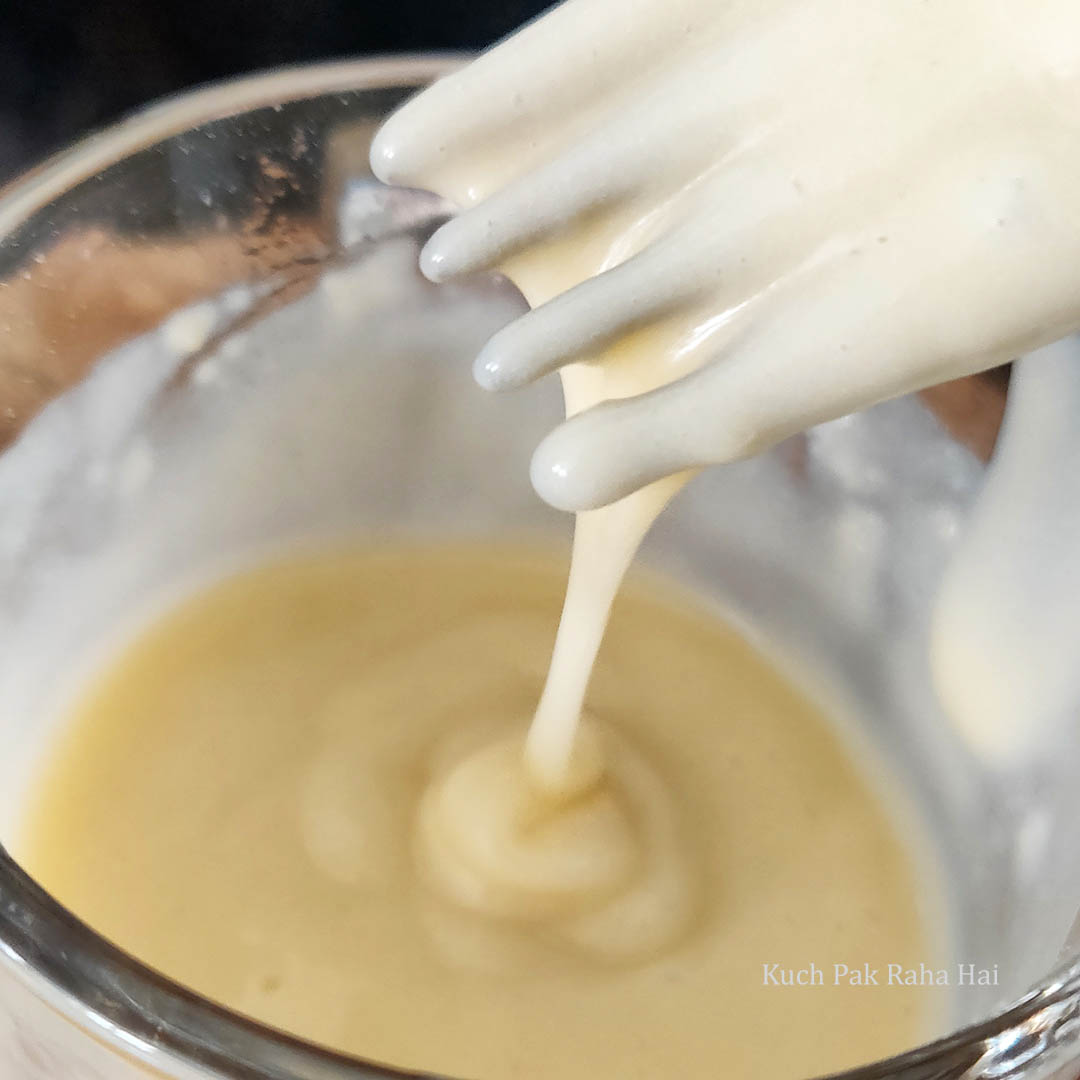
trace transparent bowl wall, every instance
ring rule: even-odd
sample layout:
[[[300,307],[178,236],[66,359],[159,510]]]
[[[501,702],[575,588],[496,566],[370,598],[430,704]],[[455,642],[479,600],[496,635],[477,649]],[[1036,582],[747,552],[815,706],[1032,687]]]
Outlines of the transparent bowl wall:
[[[421,56],[293,69],[215,87],[159,104],[54,159],[0,194],[0,838],[12,851],[0,850],[0,1076],[89,1080],[152,1076],[335,1080],[393,1074],[302,1043],[211,1005],[142,967],[82,926],[20,871],[14,842],[18,812],[68,679],[146,601],[272,548],[355,532],[490,536],[546,534],[565,544],[569,522],[540,504],[526,482],[529,451],[560,414],[554,385],[503,398],[485,397],[469,383],[470,352],[521,306],[505,282],[478,280],[441,295],[463,305],[481,297],[487,312],[452,349],[413,337],[391,368],[359,354],[345,381],[321,378],[318,358],[289,366],[270,354],[250,354],[223,383],[217,366],[246,319],[279,317],[289,301],[423,236],[447,211],[435,197],[381,188],[366,171],[367,144],[382,115],[456,60]],[[931,693],[926,658],[927,625],[936,586],[981,481],[984,465],[915,397],[810,431],[754,461],[705,473],[676,501],[645,544],[644,559],[728,610],[843,715],[917,807],[950,881],[952,945],[957,958],[1000,969],[999,986],[956,993],[950,1035],[850,1076],[921,1078],[1074,1075],[1078,973],[1062,949],[1080,899],[1078,745],[1070,742],[1003,767],[984,764],[949,727]],[[263,409],[260,445],[230,443],[233,409]],[[377,290],[365,300],[384,326],[406,328],[407,312],[381,304]],[[239,496],[201,495],[197,479],[212,473]],[[334,444],[310,438],[312,417],[344,433]]]

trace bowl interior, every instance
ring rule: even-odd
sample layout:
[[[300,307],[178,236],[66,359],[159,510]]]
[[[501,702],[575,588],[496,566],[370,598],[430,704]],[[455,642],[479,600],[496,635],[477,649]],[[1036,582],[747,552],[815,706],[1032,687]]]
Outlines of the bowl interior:
[[[547,536],[565,545],[569,522],[540,504],[527,485],[528,455],[561,413],[554,384],[495,400],[473,389],[468,363],[486,337],[521,309],[517,292],[494,277],[440,290],[409,274],[420,241],[448,209],[430,195],[384,189],[367,172],[367,145],[382,115],[444,64],[348,65],[270,76],[160,107],[43,168],[0,200],[0,618],[0,839],[17,858],[19,807],[67,698],[104,649],[179,590],[270,550],[352,534]],[[1080,761],[1080,745],[1056,746],[1004,767],[985,762],[952,730],[932,694],[927,659],[928,622],[937,586],[982,480],[983,466],[915,397],[820,427],[752,461],[706,472],[676,500],[647,541],[642,558],[736,615],[866,747],[869,761],[918,821],[946,883],[951,950],[956,961],[999,970],[998,985],[957,987],[946,1027],[975,1021],[1021,994],[1054,965],[1080,900],[1080,873],[1058,853],[1077,848],[1080,808],[1069,774]]]

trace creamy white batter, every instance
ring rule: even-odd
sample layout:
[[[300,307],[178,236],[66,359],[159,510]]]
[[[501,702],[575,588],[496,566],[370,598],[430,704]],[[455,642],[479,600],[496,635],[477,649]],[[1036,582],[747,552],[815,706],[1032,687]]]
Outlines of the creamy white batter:
[[[435,190],[464,208],[426,245],[421,266],[434,280],[497,265],[517,283],[534,309],[497,334],[476,360],[476,377],[490,387],[514,386],[557,368],[562,372],[568,421],[541,444],[532,460],[533,483],[552,504],[579,512],[573,572],[549,678],[526,748],[530,774],[551,788],[565,775],[589,672],[617,584],[639,541],[691,466],[735,460],[808,426],[901,393],[991,366],[1059,337],[1080,319],[1080,11],[1062,0],[1016,5],[969,0],[900,5],[891,0],[824,0],[718,4],[713,0],[571,0],[407,104],[377,135],[372,164],[382,179]]]
[[[1074,337],[1039,350],[1015,366],[1010,386],[1008,412],[985,487],[968,523],[963,542],[944,580],[936,611],[932,659],[941,701],[976,750],[1001,763],[1043,749],[1049,739],[1062,740],[1062,729],[1075,723],[1075,710],[1080,698],[1080,496],[1080,348]]]
[[[1066,0],[1039,0],[1021,5],[986,0],[814,0],[717,3],[713,0],[571,0],[407,104],[379,133],[372,163],[383,179],[434,188],[464,209],[429,242],[422,265],[434,278],[496,264],[506,269],[536,309],[496,336],[477,362],[486,385],[513,385],[569,364],[568,412],[577,414],[604,398],[635,397],[574,419],[542,444],[534,461],[533,479],[544,498],[566,509],[596,507],[681,467],[736,459],[815,423],[900,393],[989,366],[1060,337],[1080,322],[1080,10]],[[653,372],[620,380],[610,370],[614,351],[646,329]],[[605,385],[587,382],[582,360],[606,365]],[[651,386],[676,380],[670,389],[640,397]]]

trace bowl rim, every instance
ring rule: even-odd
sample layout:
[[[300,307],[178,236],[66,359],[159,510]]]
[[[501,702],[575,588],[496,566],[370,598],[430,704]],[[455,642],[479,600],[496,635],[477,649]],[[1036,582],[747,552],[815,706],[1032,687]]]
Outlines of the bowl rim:
[[[68,1020],[118,1053],[154,1069],[196,1068],[225,1080],[398,1080],[425,1075],[351,1057],[288,1034],[224,1008],[170,980],[98,935],[33,881],[0,844],[0,966],[14,973],[16,980]],[[427,52],[366,57],[292,66],[213,83],[161,99],[80,140],[0,187],[0,243],[29,217],[78,184],[132,153],[201,125],[260,108],[332,94],[422,86],[467,61],[470,53]],[[990,1017],[892,1057],[831,1075],[821,1080],[941,1080],[992,1075],[1000,1080],[1045,1076],[1080,1056],[1080,960],[1073,956],[1022,996]]]

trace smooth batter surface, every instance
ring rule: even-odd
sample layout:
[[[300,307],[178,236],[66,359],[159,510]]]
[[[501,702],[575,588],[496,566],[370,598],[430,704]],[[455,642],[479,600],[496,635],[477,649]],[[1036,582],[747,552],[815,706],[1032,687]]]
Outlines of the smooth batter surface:
[[[564,888],[523,910],[520,890],[487,888],[482,911],[442,876],[425,832],[428,801],[452,782],[455,766],[522,737],[541,687],[565,580],[561,561],[510,548],[347,549],[260,567],[193,597],[133,641],[82,698],[39,788],[20,851],[30,871],[65,904],[140,958],[214,998],[307,1037],[374,1059],[468,1077],[715,1076],[804,1076],[870,1060],[919,1041],[932,1022],[926,990],[898,986],[785,988],[763,985],[763,966],[919,964],[938,960],[915,898],[931,886],[918,880],[910,852],[821,714],[736,633],[677,594],[633,583],[619,597],[590,692],[588,737],[606,740],[607,778],[567,811],[583,816],[568,838],[545,847],[543,821],[529,821],[519,870]],[[677,933],[620,953],[627,897],[642,894],[682,904]],[[583,908],[573,894],[574,873],[608,875]],[[587,847],[597,836],[608,857],[601,865]]]

